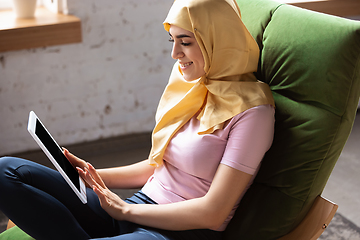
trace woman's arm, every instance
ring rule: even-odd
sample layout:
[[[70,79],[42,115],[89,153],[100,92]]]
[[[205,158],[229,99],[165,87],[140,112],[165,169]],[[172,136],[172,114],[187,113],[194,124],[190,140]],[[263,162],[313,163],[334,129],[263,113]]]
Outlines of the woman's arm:
[[[143,160],[143,161],[130,165],[126,166],[110,168],[102,169],[97,170],[97,171],[107,187],[109,188],[118,189],[123,188],[121,189],[128,188],[138,188],[143,186],[151,175],[154,173],[155,167],[149,165],[148,160]]]
[[[137,188],[141,187],[145,184],[147,180],[154,172],[155,167],[148,164],[148,160],[146,160],[127,166],[110,168],[102,169],[97,170],[101,178],[105,185],[109,188]],[[80,169],[84,169],[88,167],[88,164],[83,160],[77,157],[64,148],[64,154],[69,161],[71,162],[74,167],[79,167]]]
[[[112,217],[118,220],[125,220],[152,227],[170,230],[207,229],[218,229],[223,223],[229,214],[238,199],[250,180],[252,175],[237,170],[226,165],[220,164],[208,193],[203,197],[176,203],[158,205],[132,204],[128,204],[122,200],[115,194],[106,188],[97,172],[91,165],[83,171],[79,168],[79,172],[83,177],[92,187],[99,197],[101,205]]]
[[[220,164],[217,171],[210,188],[207,194],[203,197],[171,204],[159,205],[127,205],[123,211],[124,219],[140,224],[147,225],[153,227],[171,230],[204,229],[211,229],[216,230],[222,225],[230,213],[235,204],[251,179],[252,175],[237,170],[226,165]]]

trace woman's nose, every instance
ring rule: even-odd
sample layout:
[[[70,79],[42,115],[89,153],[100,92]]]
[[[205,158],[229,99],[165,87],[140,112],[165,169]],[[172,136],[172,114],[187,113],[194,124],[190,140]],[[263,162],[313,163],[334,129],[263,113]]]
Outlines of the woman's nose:
[[[180,46],[178,45],[180,44],[174,43],[173,46],[171,55],[173,59],[178,59],[184,56],[184,54]]]

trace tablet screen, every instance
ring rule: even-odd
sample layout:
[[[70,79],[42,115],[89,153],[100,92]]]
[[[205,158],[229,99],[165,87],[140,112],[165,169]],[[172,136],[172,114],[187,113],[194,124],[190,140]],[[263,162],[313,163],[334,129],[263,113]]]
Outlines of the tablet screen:
[[[67,159],[61,150],[48,133],[43,126],[39,120],[36,120],[36,126],[35,133],[37,136],[45,146],[69,178],[73,183],[78,190],[80,191],[80,187],[79,178],[78,172],[76,170]]]

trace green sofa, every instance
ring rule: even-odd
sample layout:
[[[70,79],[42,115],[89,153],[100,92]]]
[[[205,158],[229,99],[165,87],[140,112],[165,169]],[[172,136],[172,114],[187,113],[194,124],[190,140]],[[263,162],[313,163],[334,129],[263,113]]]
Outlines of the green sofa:
[[[360,91],[360,22],[314,12],[269,0],[237,0],[242,14],[243,21],[258,44],[261,50],[259,65],[256,75],[258,79],[270,85],[276,104],[276,114],[275,133],[273,145],[264,157],[261,168],[253,184],[244,197],[234,217],[226,231],[226,239],[257,240],[277,239],[297,226],[306,214],[316,197],[321,194],[350,133],[356,113]]]
[[[360,22],[353,21],[323,14],[316,13],[269,0],[237,0],[241,10],[243,20],[260,47],[261,53],[257,75],[258,79],[269,84],[273,92],[276,104],[276,116],[275,133],[273,145],[264,158],[261,168],[253,184],[244,197],[234,217],[226,231],[226,239],[255,240],[276,239],[292,230],[304,217],[315,199],[322,191],[350,133],[355,115],[360,93]],[[20,228],[13,228],[12,234],[20,233]],[[7,231],[1,236],[9,237]]]
[[[3,240],[34,240],[34,239],[21,230],[19,227],[15,226],[5,231],[0,234],[0,239]]]

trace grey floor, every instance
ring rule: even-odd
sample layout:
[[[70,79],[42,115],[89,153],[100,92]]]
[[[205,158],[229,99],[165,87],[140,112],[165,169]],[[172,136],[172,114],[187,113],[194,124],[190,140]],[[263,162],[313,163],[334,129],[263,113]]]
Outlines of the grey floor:
[[[331,238],[326,236],[326,239],[335,239],[360,240],[360,185],[360,113],[358,112],[352,132],[335,167],[323,193],[323,196],[339,205],[338,216],[349,223],[357,233],[351,237]],[[70,146],[66,146],[69,150],[78,156],[90,162],[97,168],[102,168],[129,164],[141,160],[146,159],[150,148],[150,133],[144,133],[102,140]],[[41,151],[35,151],[33,152],[14,154],[17,156],[27,158],[51,167],[49,161]],[[7,219],[0,211],[0,232],[4,231]],[[124,198],[131,195],[135,190],[122,190],[116,192]]]

